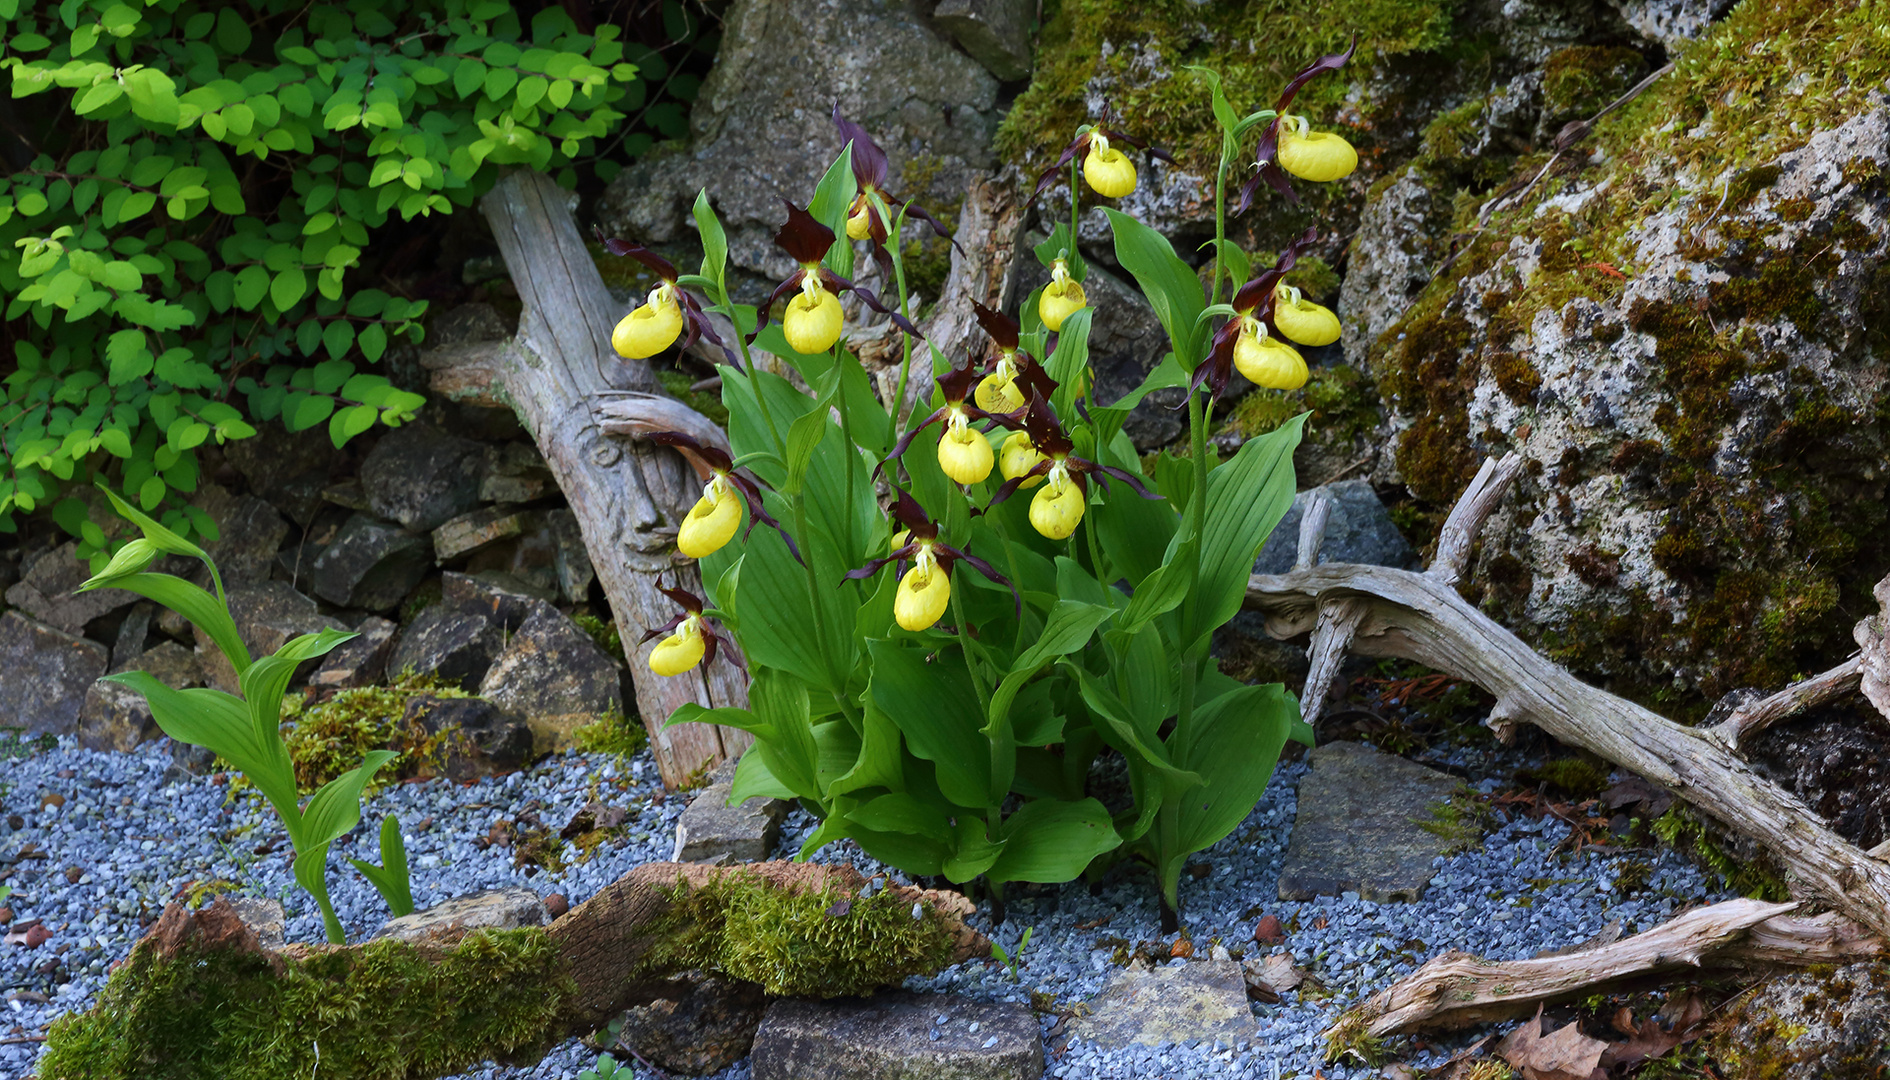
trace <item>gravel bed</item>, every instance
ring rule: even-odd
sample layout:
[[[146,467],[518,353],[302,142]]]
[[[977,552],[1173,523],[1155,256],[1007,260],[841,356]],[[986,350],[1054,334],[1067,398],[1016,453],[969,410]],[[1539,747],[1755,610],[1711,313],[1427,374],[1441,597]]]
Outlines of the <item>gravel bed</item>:
[[[1685,905],[1724,897],[1715,881],[1672,853],[1567,854],[1567,826],[1552,819],[1508,819],[1476,850],[1439,860],[1438,876],[1421,902],[1379,905],[1348,895],[1295,904],[1274,899],[1304,763],[1284,763],[1251,817],[1222,843],[1197,857],[1207,874],[1182,881],[1182,920],[1202,956],[1217,941],[1238,953],[1289,952],[1323,984],[1325,993],[1293,992],[1277,1005],[1253,1005],[1261,1033],[1255,1045],[1142,1047],[1110,1053],[1076,1039],[1051,1054],[1047,1075],[1061,1078],[1310,1076],[1316,1064],[1333,1080],[1375,1075],[1354,1061],[1322,1066],[1319,1033],[1340,1011],[1449,948],[1510,960],[1585,940],[1619,918],[1628,934],[1658,924]],[[147,918],[193,882],[227,879],[243,894],[278,898],[288,906],[290,940],[319,940],[320,918],[293,883],[287,844],[262,857],[251,852],[281,832],[262,800],[198,779],[163,785],[169,754],[153,746],[128,755],[83,751],[67,739],[52,750],[0,759],[0,857],[33,842],[48,856],[10,878],[16,918],[42,918],[55,936],[38,949],[0,949],[0,997],[27,990],[0,1010],[0,1039],[43,1033],[53,1016],[88,1007],[110,964],[125,957]],[[422,907],[475,890],[513,885],[566,894],[574,905],[641,862],[668,858],[683,799],[664,798],[648,753],[621,763],[608,756],[562,755],[508,777],[464,786],[441,781],[397,785],[372,796],[358,841],[369,846],[381,815],[397,811],[406,830],[416,903]],[[908,985],[990,999],[1027,1000],[1034,991],[1068,1004],[1092,996],[1114,976],[1116,947],[1161,939],[1152,876],[1130,873],[1112,877],[1095,896],[1083,884],[1013,892],[1005,924],[993,928],[983,910],[972,922],[1009,949],[1033,927],[1016,982],[996,963],[974,961]],[[636,810],[624,839],[557,873],[514,869],[510,849],[474,846],[495,821],[533,803],[553,834],[593,795]],[[330,873],[332,897],[352,941],[375,931],[385,914],[378,895],[343,860],[348,846],[339,844]],[[532,1069],[488,1067],[464,1075],[482,1080],[571,1080],[596,1054],[572,1039]],[[0,1080],[25,1080],[39,1046],[0,1045]],[[1250,934],[1262,912],[1296,927],[1283,946],[1257,947]],[[853,862],[869,875],[883,869],[846,841],[819,852],[817,862]],[[1628,860],[1652,864],[1647,884],[1630,896],[1615,890],[1615,879]],[[784,828],[780,854],[791,856],[815,822],[797,810]],[[1461,768],[1493,764],[1482,752],[1456,750],[1434,762]],[[1411,1063],[1440,1063],[1450,1046],[1435,1044]],[[744,1062],[718,1074],[718,1080],[748,1080]],[[64,806],[41,806],[46,792],[66,796]],[[49,975],[37,968],[56,957],[63,966]],[[1057,1033],[1055,1014],[1045,1015],[1045,1035]]]

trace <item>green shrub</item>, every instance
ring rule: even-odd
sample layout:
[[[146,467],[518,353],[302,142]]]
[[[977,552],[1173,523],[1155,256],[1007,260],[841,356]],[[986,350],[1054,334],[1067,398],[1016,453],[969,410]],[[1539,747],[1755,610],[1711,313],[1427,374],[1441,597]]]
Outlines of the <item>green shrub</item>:
[[[0,246],[19,255],[0,264],[14,365],[0,396],[0,532],[14,529],[16,516],[55,503],[68,487],[102,480],[182,534],[214,535],[211,523],[176,496],[198,486],[197,447],[251,436],[267,420],[299,431],[325,422],[336,446],[374,426],[406,421],[423,400],[369,371],[398,339],[419,342],[425,305],[351,281],[376,233],[391,222],[469,207],[507,164],[547,170],[574,186],[575,166],[647,96],[614,26],[583,34],[557,4],[526,17],[503,0],[260,0],[241,6],[194,0],[156,0],[143,6],[110,0],[0,0],[0,56],[34,160],[0,179]],[[84,541],[81,557],[100,554],[107,540],[71,499],[54,516]]]

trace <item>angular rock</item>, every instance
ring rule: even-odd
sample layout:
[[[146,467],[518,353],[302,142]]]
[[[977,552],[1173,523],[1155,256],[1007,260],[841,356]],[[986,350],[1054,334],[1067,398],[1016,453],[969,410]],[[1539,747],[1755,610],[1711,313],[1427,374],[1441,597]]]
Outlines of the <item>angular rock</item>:
[[[346,625],[331,617],[322,615],[316,602],[282,581],[266,581],[228,589],[227,596],[232,618],[253,660],[270,655],[292,638],[326,629],[347,630]],[[208,685],[232,693],[238,692],[238,682],[233,668],[213,641],[200,630],[196,630],[196,646]]]
[[[231,441],[224,446],[224,457],[245,479],[252,491],[270,500],[283,486],[299,478],[312,475],[324,477],[336,458],[335,450],[325,427],[289,432],[278,427],[274,427],[258,437]]]
[[[595,570],[583,541],[575,515],[570,510],[556,510],[545,516],[556,546],[555,567],[564,599],[571,604],[583,603],[589,596],[591,586],[595,579]]]
[[[485,891],[459,898],[385,922],[370,940],[385,938],[412,941],[424,940],[431,934],[450,930],[505,929],[545,925],[549,918],[542,899],[531,888],[513,887]]]
[[[734,807],[729,806],[735,762],[728,761],[718,768],[711,783],[691,800],[678,822],[672,861],[708,863],[714,865],[763,861],[770,857],[779,836],[780,826],[789,808],[785,800],[753,797]]]
[[[426,539],[412,534],[389,522],[359,512],[349,519],[335,538],[314,561],[310,574],[312,590],[323,599],[340,606],[383,612],[393,609],[431,569],[434,555]]]
[[[770,1005],[754,1040],[750,1063],[754,1080],[916,1080],[1037,1080],[1045,1066],[1038,1019],[1028,1007],[1019,1003],[977,1001],[955,995],[893,991],[869,999],[779,1000]]]
[[[92,684],[86,694],[78,730],[79,744],[87,749],[129,752],[142,743],[163,737],[142,694],[128,686],[102,680]],[[136,670],[147,672],[174,690],[203,685],[204,677],[201,661],[193,651],[174,641],[167,641],[122,664],[114,664],[114,671]]]
[[[597,214],[605,230],[661,245],[690,234],[688,205],[701,187],[710,190],[729,235],[730,258],[741,269],[779,279],[795,267],[770,241],[781,219],[780,198],[805,199],[804,186],[823,173],[842,144],[829,116],[836,102],[846,116],[865,127],[889,156],[888,188],[936,210],[961,200],[972,173],[989,165],[996,121],[997,80],[928,25],[917,6],[883,0],[840,0],[812,5],[789,0],[738,0],[726,14],[716,63],[695,101],[690,120],[692,143],[686,151],[646,157],[612,181]]]
[[[551,605],[557,596],[503,571],[481,571],[470,574],[447,571],[442,576],[442,603],[463,611],[474,612],[507,633],[517,630],[528,618]]]
[[[487,507],[455,517],[432,531],[433,557],[442,563],[476,551],[498,541],[520,535],[531,521],[530,516],[504,507]]]
[[[1108,1049],[1117,1050],[1136,1044],[1155,1046],[1171,1043],[1220,1042],[1229,1046],[1257,1039],[1258,1025],[1248,1005],[1247,981],[1241,966],[1234,961],[1211,961],[1170,965],[1151,969],[1130,969],[1119,972],[1105,989],[1088,1003],[1089,1013],[1072,1023],[1071,1033]]]
[[[417,534],[427,532],[477,505],[479,485],[486,468],[486,450],[481,444],[454,436],[428,424],[415,423],[398,428],[382,438],[361,465],[360,479],[373,513]]]
[[[469,690],[477,688],[504,646],[504,632],[478,613],[443,603],[426,608],[401,633],[388,664],[388,672],[398,674],[410,670],[418,674],[432,674]]]
[[[112,671],[121,670],[144,654],[156,612],[155,605],[149,601],[140,601],[132,606],[121,623],[112,648]]]
[[[1000,80],[1008,82],[1028,78],[1032,67],[1031,35],[1037,12],[1034,0],[942,0],[933,13],[934,22],[952,36],[964,50]]]
[[[68,735],[76,732],[86,695],[93,682],[105,674],[110,655],[104,646],[26,617],[15,610],[0,614],[0,672],[0,714],[8,725],[36,734]]]
[[[1778,976],[1731,1003],[1724,1023],[1715,1024],[1706,1046],[1726,1076],[1776,1078],[1780,1080],[1832,1080],[1890,1075],[1890,1041],[1883,1036],[1890,1028],[1890,970],[1880,963],[1860,963]]]
[[[1314,490],[1325,492],[1332,502],[1324,540],[1319,549],[1318,563],[1344,562],[1407,568],[1416,567],[1418,559],[1369,483],[1360,479],[1331,483]],[[1277,574],[1291,570],[1297,557],[1299,525],[1313,491],[1301,491],[1293,503],[1264,544],[1255,562],[1254,573]]]
[[[472,302],[445,309],[429,321],[427,345],[434,348],[442,348],[476,342],[502,341],[511,336],[511,331],[502,315],[488,303]],[[503,276],[503,263],[501,259],[499,276]]]
[[[322,487],[320,495],[325,503],[345,509],[364,513],[372,511],[372,504],[369,499],[365,488],[359,479],[350,478]]]
[[[538,752],[554,752],[570,744],[570,732],[611,710],[622,711],[623,703],[619,665],[599,649],[593,639],[564,615],[547,607],[530,616],[518,629],[480,683],[480,695],[525,715],[531,724]]]
[[[137,594],[118,589],[102,589],[81,593],[74,592],[91,574],[88,563],[76,557],[76,542],[67,542],[54,549],[26,559],[21,579],[5,591],[7,604],[54,628],[70,634],[81,633],[86,623],[140,600]]]
[[[163,784],[186,782],[195,777],[207,775],[214,769],[216,758],[214,753],[206,748],[173,740],[170,743],[171,762],[160,779]]]
[[[402,720],[421,723],[431,736],[452,730],[461,736],[447,741],[438,774],[456,781],[470,780],[517,770],[529,763],[533,755],[533,735],[529,724],[520,715],[479,697],[458,698],[422,694],[409,700]]]
[[[373,685],[382,679],[399,628],[392,621],[376,616],[367,616],[355,628],[356,637],[340,645],[326,656],[318,669],[308,680],[311,687],[340,689]]]
[[[204,484],[192,503],[211,517],[218,529],[218,539],[205,545],[226,585],[266,580],[270,577],[277,551],[288,534],[289,525],[271,504],[253,495],[234,495],[218,485]]]
[[[1643,36],[1657,42],[1671,51],[1699,37],[1733,6],[1734,0],[1609,0],[1629,25]]]
[[[529,588],[556,599],[561,590],[560,562],[563,553],[560,541],[546,522],[533,515],[525,529],[510,546],[509,558],[503,558],[497,568],[509,574]],[[486,552],[469,560],[468,566],[482,568]],[[494,547],[489,554],[504,555],[501,547]]]
[[[488,470],[481,482],[480,497],[482,501],[507,504],[527,503],[557,493],[557,487],[548,466],[535,447],[525,443],[509,442],[498,447]]]
[[[1364,358],[1373,342],[1401,317],[1429,281],[1440,259],[1448,256],[1447,241],[1452,220],[1449,202],[1435,197],[1417,166],[1408,166],[1387,183],[1360,216],[1358,237],[1352,248],[1335,310],[1340,313],[1345,355]]]
[[[709,973],[690,971],[669,979],[658,999],[623,1012],[619,1040],[654,1065],[670,1073],[698,1076],[716,1073],[748,1056],[769,1002],[760,985]]]
[[[1094,400],[1106,404],[1113,403],[1139,386],[1169,350],[1167,335],[1153,309],[1137,290],[1092,262],[1083,283],[1092,317],[1088,352],[1095,381]],[[1186,398],[1180,389],[1152,391],[1130,414],[1122,426],[1140,451],[1166,446],[1184,432],[1186,411],[1178,412],[1171,407]],[[1018,249],[1026,256],[1017,268],[1017,296],[1024,297],[1049,280],[1048,271],[1039,265],[1029,249],[1043,237],[1034,235]],[[1236,379],[1231,394],[1244,387],[1244,380]]]
[[[286,909],[282,903],[271,899],[239,896],[225,898],[237,916],[256,936],[265,949],[280,950],[285,946],[286,922]]]
[[[1278,884],[1278,898],[1297,902],[1351,891],[1372,902],[1418,901],[1435,872],[1432,862],[1449,848],[1451,841],[1425,830],[1420,823],[1433,820],[1433,808],[1464,788],[1460,780],[1361,743],[1339,742],[1319,746],[1308,755],[1311,769],[1298,783],[1297,814]]]

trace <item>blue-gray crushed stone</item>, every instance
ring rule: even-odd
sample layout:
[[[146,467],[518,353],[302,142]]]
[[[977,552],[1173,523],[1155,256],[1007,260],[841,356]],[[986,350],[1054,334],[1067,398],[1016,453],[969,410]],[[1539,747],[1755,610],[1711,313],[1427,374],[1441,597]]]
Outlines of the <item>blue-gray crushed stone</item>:
[[[1335,1080],[1374,1076],[1358,1062],[1322,1063],[1320,1032],[1344,1009],[1449,948],[1510,960],[1586,940],[1618,918],[1628,934],[1659,924],[1685,905],[1724,897],[1717,883],[1672,853],[1568,853],[1567,826],[1555,820],[1508,819],[1476,850],[1438,860],[1438,875],[1420,902],[1377,905],[1349,895],[1294,904],[1277,900],[1276,887],[1304,764],[1282,764],[1252,817],[1198,860],[1210,868],[1203,879],[1184,878],[1182,920],[1202,956],[1218,940],[1236,953],[1290,952],[1330,993],[1289,993],[1279,1005],[1253,1005],[1261,1030],[1254,1045],[1139,1046],[1109,1053],[1080,1039],[1052,1049],[1046,1075],[1062,1078],[1272,1078],[1311,1075],[1316,1065]],[[9,880],[16,919],[42,919],[55,936],[39,949],[0,948],[0,1041],[42,1034],[55,1016],[89,1007],[111,964],[124,958],[149,918],[193,882],[228,880],[239,894],[282,899],[289,911],[289,940],[319,941],[320,917],[293,883],[287,844],[262,857],[252,851],[282,832],[262,801],[199,778],[165,785],[169,753],[159,745],[126,755],[85,751],[66,738],[53,750],[0,757],[0,856],[10,857],[30,842],[48,857],[22,863]],[[401,815],[410,856],[416,903],[423,907],[476,890],[519,885],[581,901],[638,864],[668,858],[684,798],[664,798],[648,752],[622,763],[611,756],[560,755],[511,776],[465,785],[441,781],[395,785],[372,795],[354,843],[370,849],[378,822],[389,810]],[[1114,877],[1096,896],[1082,883],[1012,898],[1006,923],[992,928],[982,909],[972,922],[1010,950],[1033,928],[1016,980],[999,964],[978,960],[908,983],[909,988],[1021,1001],[1038,992],[1069,1004],[1099,992],[1115,972],[1114,941],[1151,942],[1162,936],[1150,877]],[[636,811],[625,837],[557,873],[515,870],[510,849],[475,847],[491,826],[536,800],[540,818],[554,832],[594,795]],[[355,845],[338,845],[329,869],[332,895],[351,941],[373,932],[386,915],[377,894],[345,861]],[[597,1054],[573,1038],[533,1068],[486,1067],[463,1074],[469,1080],[571,1080]],[[41,1046],[18,1041],[0,1048],[0,1080],[26,1080]],[[1283,946],[1256,947],[1250,933],[1260,912],[1297,927]],[[1614,880],[1627,859],[1653,865],[1648,885],[1629,897],[1616,892]],[[884,871],[848,841],[817,853],[818,862],[853,861],[868,875]],[[813,827],[813,818],[796,810],[784,827],[780,855],[790,857]],[[1442,763],[1472,768],[1489,763],[1480,753],[1456,751]],[[1419,1068],[1442,1063],[1446,1045],[1409,1058]],[[57,983],[35,969],[56,956],[64,963]],[[717,1080],[748,1080],[745,1061],[717,1075]],[[63,807],[41,807],[49,791],[66,796]],[[1054,1034],[1056,1015],[1044,1015],[1045,1034]],[[6,826],[9,814],[25,819],[19,831]]]

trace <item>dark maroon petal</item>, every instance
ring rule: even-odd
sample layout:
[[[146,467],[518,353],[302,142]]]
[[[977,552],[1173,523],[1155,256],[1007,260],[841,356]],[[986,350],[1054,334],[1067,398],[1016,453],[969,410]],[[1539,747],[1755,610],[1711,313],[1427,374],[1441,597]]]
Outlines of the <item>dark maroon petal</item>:
[[[1043,364],[1033,361],[1027,364],[1019,363],[1019,373],[1015,381],[1028,401],[1033,394],[1048,402],[1060,385],[1048,373],[1047,369]]]
[[[796,271],[774,289],[768,298],[757,308],[757,323],[755,331],[747,339],[751,344],[762,330],[768,325],[772,306],[799,287],[809,270],[804,269]]]
[[[697,339],[706,340],[720,349],[729,363],[739,371],[744,370],[739,357],[719,336],[710,320],[694,296],[678,289],[689,330],[689,337],[684,344],[685,349]]]
[[[887,557],[869,560],[864,566],[848,571],[845,575],[846,579],[858,580],[871,577],[876,574],[888,564],[893,562],[904,553],[908,553],[913,546],[909,544],[899,552]]]
[[[664,281],[674,283],[679,275],[673,264],[642,246],[622,239],[604,236],[600,229],[594,229],[594,235],[611,255],[631,257],[653,271]]]
[[[1309,226],[1307,230],[1288,244],[1272,267],[1265,270],[1243,285],[1236,295],[1234,306],[1244,313],[1257,313],[1260,318],[1270,320],[1276,298],[1277,285],[1296,264],[1299,257],[1316,243],[1318,238],[1316,226]]]
[[[893,308],[887,306],[869,292],[829,269],[823,267],[817,271],[823,283],[836,293],[842,291],[851,292],[876,313],[888,315],[894,324],[914,339],[925,340],[917,327]]]
[[[926,513],[921,505],[902,489],[894,488],[895,499],[891,515],[907,528],[915,539],[931,540],[936,538],[939,530],[937,525]]]
[[[808,212],[783,199],[789,215],[788,221],[780,228],[774,239],[775,244],[802,266],[817,264],[827,255],[835,240],[834,232]]]
[[[875,469],[875,479],[887,463],[901,457],[920,432],[926,427],[934,423],[944,421],[948,410],[940,409],[935,411],[917,425],[905,432]]]
[[[1190,385],[1190,396],[1199,390],[1204,381],[1209,384],[1213,398],[1218,398],[1223,395],[1232,370],[1232,360],[1240,329],[1240,319],[1230,319],[1215,332],[1209,354],[1197,367]],[[1174,407],[1179,408],[1185,401]]]
[[[1142,478],[1122,469],[1111,466],[1098,465],[1093,466],[1098,472],[1124,481],[1134,488],[1141,497],[1151,500],[1159,500],[1164,497],[1148,488]]]
[[[684,621],[688,618],[690,613],[684,613],[674,617],[662,625],[648,631],[639,639],[638,644],[642,644],[671,632]]]
[[[874,242],[870,248],[870,253],[879,270],[882,283],[882,291],[881,302],[883,303],[892,295],[885,290],[896,290],[897,281],[892,254],[884,242]]]
[[[1052,456],[1069,453],[1075,446],[1063,432],[1053,410],[1045,396],[1033,390],[1025,411],[1025,430],[1029,433],[1034,447],[1047,456]]]
[[[690,613],[699,613],[705,606],[704,599],[685,589],[664,587],[658,584],[659,590]]]
[[[1299,90],[1314,77],[1322,73],[1339,70],[1355,54],[1358,36],[1354,34],[1350,44],[1344,52],[1322,56],[1304,68],[1285,86],[1275,106],[1276,110],[1283,112],[1291,103]]]
[[[962,367],[954,367],[948,375],[938,378],[936,383],[945,401],[950,404],[960,404],[971,398],[974,384],[978,377],[976,369],[972,365],[968,364]]]
[[[1169,164],[1179,164],[1176,158],[1168,151],[1158,146],[1150,146],[1147,151],[1148,157],[1153,160],[1159,160]]]
[[[936,235],[946,240],[963,255],[964,250],[958,243],[949,228],[936,217],[912,200],[897,204],[901,206],[908,217],[915,218],[926,223]]]
[[[844,117],[837,102],[834,107],[832,116],[843,142],[850,142],[853,147],[851,162],[853,174],[858,186],[863,189],[878,189],[885,184],[888,168],[888,158],[863,128]]]
[[[988,307],[974,300],[973,304],[975,316],[987,335],[1003,349],[1009,351],[1015,351],[1018,347],[1021,327],[1018,320]]]
[[[1048,460],[1039,462],[1025,473],[1006,481],[995,491],[986,508],[995,507],[1009,498],[1018,488],[1024,480],[1034,476],[1047,476],[1053,463]]]
[[[714,469],[725,473],[733,470],[733,462],[726,452],[712,446],[705,446],[692,437],[684,433],[671,431],[651,432],[644,437],[659,444],[687,448],[703,458]]]
[[[1052,186],[1057,176],[1079,154],[1087,150],[1090,142],[1090,133],[1085,132],[1066,146],[1056,161],[1041,172],[1026,208],[1027,211],[1042,194]]]

